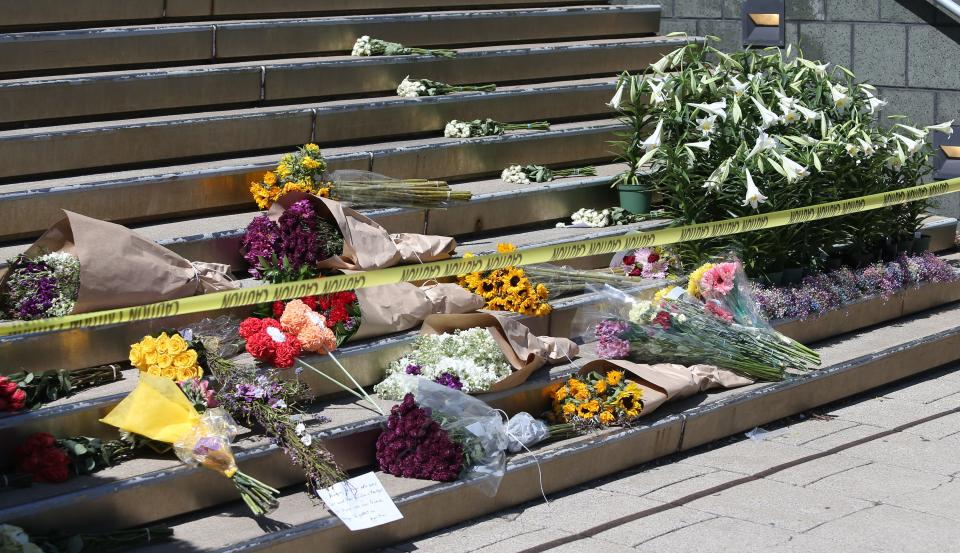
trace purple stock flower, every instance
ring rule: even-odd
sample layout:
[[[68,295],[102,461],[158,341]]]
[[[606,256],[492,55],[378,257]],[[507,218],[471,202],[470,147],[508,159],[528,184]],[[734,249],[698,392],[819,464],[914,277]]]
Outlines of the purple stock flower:
[[[420,375],[422,371],[421,366],[414,364],[408,364],[405,368],[405,373],[409,375]]]
[[[280,230],[277,224],[269,219],[265,214],[254,218],[248,226],[241,240],[241,250],[250,267],[249,272],[255,278],[262,278],[258,268],[260,263],[258,258],[270,259],[275,253],[280,244]]]
[[[624,321],[613,319],[608,319],[602,321],[596,325],[595,331],[598,339],[609,338],[618,338],[627,330],[628,326],[626,322]]]
[[[437,383],[452,389],[458,390],[462,390],[463,385],[458,377],[448,372],[444,372],[438,377],[434,381]]]

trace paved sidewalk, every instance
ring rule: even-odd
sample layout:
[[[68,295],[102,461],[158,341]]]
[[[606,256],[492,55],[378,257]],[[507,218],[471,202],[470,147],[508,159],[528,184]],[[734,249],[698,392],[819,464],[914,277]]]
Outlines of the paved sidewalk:
[[[684,505],[654,514],[555,548],[550,552],[602,551],[606,553],[633,551],[723,553],[943,552],[960,550],[960,427],[960,414],[955,413],[702,497]],[[612,519],[628,516],[790,461],[820,452],[960,406],[960,365],[953,365],[765,427],[767,433],[750,439],[742,434],[684,454],[662,459],[550,498],[552,503],[532,502],[391,548],[384,552],[518,552],[570,534],[587,531]]]

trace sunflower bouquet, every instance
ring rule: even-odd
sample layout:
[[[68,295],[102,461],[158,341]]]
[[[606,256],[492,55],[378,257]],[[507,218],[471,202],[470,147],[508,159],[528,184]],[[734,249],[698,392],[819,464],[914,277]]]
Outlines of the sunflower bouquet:
[[[397,179],[365,171],[347,170],[327,172],[327,164],[318,145],[309,143],[294,152],[283,155],[275,169],[265,173],[260,181],[251,183],[250,188],[251,195],[260,209],[267,209],[281,196],[292,191],[298,191],[366,207],[443,207],[452,201],[465,201],[471,198],[470,192],[450,190],[446,182],[420,179]]]
[[[596,372],[590,372],[581,377],[572,377],[553,394],[553,413],[555,417],[581,430],[598,429],[613,425],[628,426],[643,414],[643,390],[637,383],[624,378],[624,371],[611,370],[603,374]]]
[[[461,286],[483,297],[486,302],[486,309],[501,311],[510,311],[533,316],[543,316],[549,314],[552,308],[546,301],[549,296],[549,289],[543,284],[533,284],[522,268],[511,266],[483,273],[475,272],[459,276],[458,281]],[[497,246],[498,253],[508,253],[516,250],[515,245],[502,243]],[[469,252],[465,257],[473,257]]]

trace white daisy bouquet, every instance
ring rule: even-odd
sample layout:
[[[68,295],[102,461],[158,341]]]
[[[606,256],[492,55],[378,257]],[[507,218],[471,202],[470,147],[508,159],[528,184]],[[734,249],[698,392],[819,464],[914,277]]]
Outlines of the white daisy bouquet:
[[[449,58],[456,57],[457,53],[455,50],[445,49],[431,49],[407,47],[399,43],[386,41],[365,35],[357,39],[350,55],[359,57],[378,56],[426,55]]]
[[[386,379],[374,387],[375,392],[385,399],[401,400],[406,390],[403,375],[418,376],[466,393],[477,393],[487,391],[494,384],[511,374],[512,368],[500,347],[486,328],[477,327],[461,330],[456,330],[452,333],[420,335],[414,342],[413,350],[389,366]]]
[[[436,96],[459,92],[470,92],[474,91],[487,92],[491,92],[496,90],[496,84],[471,85],[458,86],[428,79],[412,79],[408,76],[398,85],[397,92],[398,96],[403,97],[413,98],[425,96]]]
[[[557,170],[553,170],[541,165],[511,165],[504,169],[501,175],[501,179],[505,182],[515,184],[524,184],[548,182],[558,178],[576,176],[597,176],[596,168],[591,166],[586,167]]]
[[[509,131],[524,130],[549,130],[550,126],[549,122],[544,121],[525,123],[503,123],[488,118],[483,120],[464,121],[454,120],[450,121],[446,126],[444,130],[444,136],[450,138],[463,138],[493,136],[502,135]]]

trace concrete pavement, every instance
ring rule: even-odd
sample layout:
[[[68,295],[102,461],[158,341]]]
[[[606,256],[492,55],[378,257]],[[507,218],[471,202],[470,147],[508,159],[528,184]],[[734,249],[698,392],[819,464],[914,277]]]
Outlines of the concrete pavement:
[[[383,552],[499,553],[544,551],[544,544],[560,538],[568,542],[548,550],[552,552],[600,551],[715,552],[817,553],[822,552],[945,552],[960,549],[960,455],[960,413],[940,414],[960,407],[960,365],[952,365],[767,426],[750,439],[742,434],[550,497],[550,503],[532,502],[388,549]],[[924,417],[938,417],[921,424],[913,424]]]

